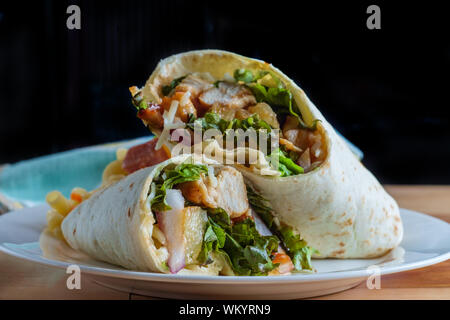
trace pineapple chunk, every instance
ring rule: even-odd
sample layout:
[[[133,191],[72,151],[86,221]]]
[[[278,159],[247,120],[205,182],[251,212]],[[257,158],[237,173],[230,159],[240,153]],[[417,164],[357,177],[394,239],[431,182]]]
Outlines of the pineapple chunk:
[[[205,229],[207,221],[207,215],[206,211],[199,207],[186,207],[183,211],[185,212],[184,227],[184,239],[186,247],[186,260],[186,265],[193,264],[197,262],[197,258],[201,250],[202,246]]]

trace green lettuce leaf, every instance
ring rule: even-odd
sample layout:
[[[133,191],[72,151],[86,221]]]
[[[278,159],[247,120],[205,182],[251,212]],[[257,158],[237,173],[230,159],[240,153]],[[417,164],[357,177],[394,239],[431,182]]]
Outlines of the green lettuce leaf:
[[[277,226],[273,221],[273,211],[270,207],[267,200],[258,194],[249,186],[247,186],[247,194],[250,205],[255,212],[264,222],[271,231],[280,238],[283,246],[285,248],[293,263],[296,271],[307,270],[312,270],[311,259],[311,255],[320,253],[317,250],[308,246],[305,240],[301,239],[300,234],[295,234],[291,227],[284,225]]]
[[[292,228],[287,226],[283,226],[279,229],[279,233],[283,241],[293,262],[294,266],[296,270],[312,270],[311,261],[311,255],[318,252],[317,250],[307,246],[306,241],[301,239],[300,235],[294,233]]]
[[[156,189],[155,197],[151,201],[151,206],[152,210],[160,212],[170,210],[171,208],[166,202],[165,198],[166,196],[166,191],[173,188],[176,185],[184,182],[195,181],[199,180],[201,173],[207,174],[208,170],[206,165],[200,165],[189,163],[181,163],[173,169],[169,170],[164,170],[165,176],[164,180],[162,177],[162,172],[155,181]]]
[[[211,253],[220,254],[228,263],[237,275],[265,275],[279,265],[272,263],[271,255],[278,247],[279,241],[276,236],[261,236],[256,229],[254,222],[249,218],[239,222],[232,224],[226,212],[222,209],[207,209],[208,213],[208,221],[201,251],[198,257],[198,261],[203,264],[207,264],[212,262]]]
[[[234,130],[241,129],[245,131],[252,128],[257,131],[261,129],[265,129],[269,133],[272,129],[268,123],[259,118],[258,114],[254,114],[244,120],[234,119],[230,121],[221,118],[219,114],[211,112],[205,114],[203,118],[197,118],[192,114],[190,115],[186,126],[191,129],[194,130],[196,123],[201,126],[202,130],[205,131],[209,129],[216,129],[225,134],[229,129]]]
[[[289,114],[297,118],[300,128],[311,130],[316,130],[318,119],[314,120],[311,126],[306,125],[301,115],[301,113],[296,103],[290,90],[286,89],[279,78],[269,71],[259,71],[256,76],[249,70],[242,69],[237,69],[234,73],[234,77],[236,81],[245,83],[250,89],[258,102],[267,102],[271,107],[279,109],[281,112]]]
[[[186,75],[172,80],[170,84],[162,87],[162,93],[164,96],[168,96],[172,91],[172,90],[180,84],[188,75]]]
[[[304,169],[300,166],[295,163],[286,153],[279,148],[277,148],[277,149],[273,151],[269,157],[271,159],[271,163],[275,162],[273,158],[276,156],[278,157],[278,165],[277,169],[281,172],[281,177],[284,177],[304,173]]]

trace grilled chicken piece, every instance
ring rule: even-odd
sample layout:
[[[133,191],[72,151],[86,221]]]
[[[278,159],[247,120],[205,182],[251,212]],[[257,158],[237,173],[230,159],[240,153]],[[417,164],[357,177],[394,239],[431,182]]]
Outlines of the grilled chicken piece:
[[[280,128],[279,122],[278,122],[276,114],[272,109],[267,103],[259,103],[254,106],[249,107],[248,110],[251,114],[257,114],[259,117],[261,119],[268,123],[271,127],[276,129]]]
[[[196,204],[200,204],[207,207],[212,208],[216,208],[216,199],[215,201],[216,196],[214,188],[207,188],[207,184],[205,182],[206,179],[203,178],[196,181],[189,182],[185,182],[178,185],[178,187],[181,191],[185,199],[186,199]]]
[[[184,198],[194,203],[202,205],[211,208],[217,208],[219,207],[225,210],[231,218],[235,218],[247,213],[249,207],[245,184],[242,176],[236,169],[229,167],[224,167],[217,175],[214,183],[208,178],[205,177],[197,181],[181,183],[178,187],[182,193]]]
[[[204,105],[200,103],[198,98],[201,93],[209,89],[214,87],[212,84],[204,80],[197,76],[192,75],[188,75],[185,79],[183,79],[181,83],[175,88],[176,94],[182,92],[180,93],[190,92],[190,100],[195,108],[197,112],[190,112],[201,117],[208,109]],[[182,120],[185,122],[187,120]]]
[[[217,176],[217,187],[215,188],[217,192],[217,206],[224,209],[229,214],[231,218],[235,218],[244,214],[248,211],[249,207],[246,188],[242,175],[236,169],[229,167],[224,167]]]
[[[229,121],[233,120],[235,118],[236,110],[234,109],[229,108],[226,106],[221,105],[218,103],[214,103],[212,107],[208,110],[208,112],[212,112],[217,114],[223,119]]]
[[[163,97],[163,102],[162,100],[161,106],[165,111],[169,111],[172,103],[176,99],[179,103],[176,113],[176,116],[182,120],[183,122],[187,122],[190,114],[197,116],[197,112],[195,107],[190,98],[189,93],[176,91],[171,97]],[[186,93],[188,95],[186,99],[185,97]]]
[[[179,85],[175,88],[175,91],[182,92],[190,92],[192,97],[196,97],[202,92],[209,89],[214,87],[212,84],[196,76],[192,75],[188,75],[187,77],[183,79]]]
[[[228,108],[230,107],[223,105],[218,104],[220,103],[214,103],[212,107],[207,111],[219,114],[221,118],[225,120],[230,121],[234,119],[244,120],[248,118],[253,114],[251,113],[245,109],[236,109]]]
[[[286,131],[293,129],[298,129],[299,127],[299,123],[298,121],[294,116],[288,115],[286,118],[285,122],[282,129],[283,134],[286,135]]]
[[[305,150],[296,163],[305,168],[305,171],[312,169],[315,162],[322,161],[326,158],[326,152],[324,149],[325,145],[323,142],[323,136],[319,130],[312,131],[298,128],[298,122],[293,116],[288,116],[284,125],[283,130],[283,134],[285,138],[293,143],[294,145],[303,150]]]
[[[227,82],[220,82],[217,87],[213,87],[201,93],[199,97],[199,101],[205,108],[209,109],[216,103],[222,106],[226,106],[235,109],[244,108],[250,105],[256,104],[256,100],[254,96],[250,90],[244,86]]]

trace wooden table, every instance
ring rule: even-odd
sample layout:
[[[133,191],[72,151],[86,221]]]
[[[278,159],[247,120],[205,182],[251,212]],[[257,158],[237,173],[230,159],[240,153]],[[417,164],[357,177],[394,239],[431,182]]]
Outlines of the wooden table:
[[[23,261],[0,253],[0,299],[148,299],[150,298],[116,291],[102,287],[82,277],[81,290],[67,290],[66,285],[67,274],[62,270]],[[366,288],[365,282],[355,288],[339,293],[320,297],[316,299],[450,299],[450,260],[425,268],[380,277],[382,290],[370,290]],[[389,193],[393,195],[401,207],[426,213],[446,221],[450,223],[450,186],[409,186],[391,185],[386,187]]]

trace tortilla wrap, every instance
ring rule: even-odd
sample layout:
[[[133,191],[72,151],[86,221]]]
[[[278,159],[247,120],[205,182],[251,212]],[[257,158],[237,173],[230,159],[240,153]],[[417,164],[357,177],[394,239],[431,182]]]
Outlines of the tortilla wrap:
[[[142,90],[145,101],[157,103],[162,101],[162,87],[172,80],[190,73],[208,73],[216,80],[224,79],[226,72],[231,76],[236,69],[244,68],[255,72],[259,70],[268,70],[278,77],[291,92],[306,124],[311,125],[315,119],[319,119],[318,128],[325,137],[327,156],[320,166],[311,172],[285,177],[277,177],[262,175],[237,164],[237,167],[258,192],[270,201],[277,217],[280,221],[294,228],[309,244],[321,253],[314,257],[325,258],[365,258],[381,256],[399,244],[404,234],[397,203],[386,192],[377,180],[358,160],[313,103],[308,98],[301,88],[275,67],[266,62],[219,50],[203,50],[188,52],[168,57],[160,62]]]
[[[170,159],[152,167],[142,169],[128,176],[109,187],[99,190],[73,210],[63,221],[61,228],[65,239],[72,248],[83,252],[94,258],[134,270],[169,273],[166,263],[168,256],[168,250],[163,246],[157,248],[152,238],[152,232],[155,221],[154,215],[146,203],[153,178],[168,164],[179,164],[191,157],[186,155]],[[182,269],[178,274],[204,274],[217,275],[221,268],[213,263],[205,267],[196,266],[189,269]],[[195,158],[195,163],[214,164],[212,160],[204,158]]]

